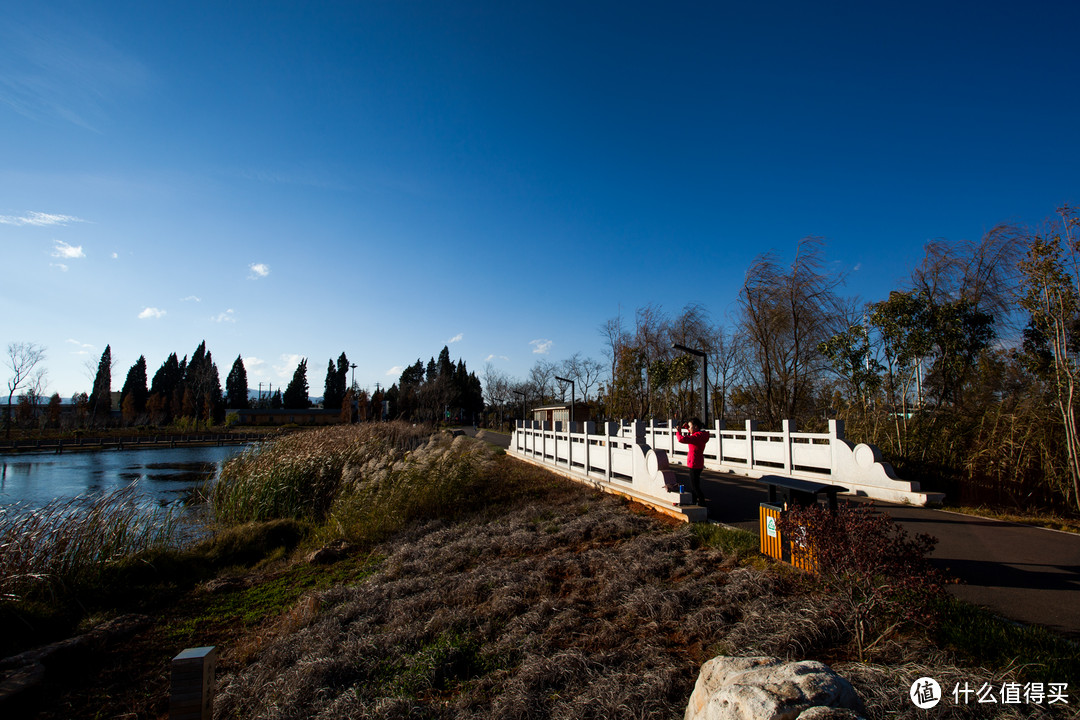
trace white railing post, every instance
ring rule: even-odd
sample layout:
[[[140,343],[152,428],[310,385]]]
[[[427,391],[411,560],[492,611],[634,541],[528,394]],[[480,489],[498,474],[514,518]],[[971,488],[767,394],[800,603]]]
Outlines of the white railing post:
[[[607,436],[605,443],[607,451],[606,480],[610,483],[613,473],[613,454],[612,450],[613,438],[617,438],[620,427],[618,423],[614,422],[607,422],[605,431]]]
[[[757,428],[757,421],[748,419],[745,422],[747,450],[746,466],[748,470],[752,470],[754,466],[754,439],[753,434]]]
[[[587,420],[584,424],[584,470],[587,477],[591,471],[591,436],[595,434],[595,423]]]
[[[572,464],[573,436],[573,420],[571,419],[567,424],[567,441],[568,445],[567,450],[567,467],[571,472],[573,469]]]
[[[723,438],[722,434],[723,426],[723,420],[716,419],[718,420],[714,420],[714,431],[717,442],[717,463],[724,463],[723,444]]]
[[[827,422],[829,423],[829,429],[830,441],[835,440],[841,440],[845,439],[845,423],[843,419],[831,419]]]

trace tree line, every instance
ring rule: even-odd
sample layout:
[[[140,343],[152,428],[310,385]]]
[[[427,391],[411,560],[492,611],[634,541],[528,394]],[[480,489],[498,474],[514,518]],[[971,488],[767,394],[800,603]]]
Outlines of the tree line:
[[[285,389],[278,388],[251,399],[246,369],[240,354],[234,361],[222,389],[218,367],[203,340],[189,357],[171,353],[150,379],[145,356],[140,356],[128,371],[119,396],[119,422],[124,425],[210,425],[223,422],[227,410],[260,409],[300,410],[310,408],[307,359],[302,357]],[[473,421],[484,411],[480,379],[468,371],[464,360],[451,361],[445,345],[436,360],[433,356],[425,366],[419,359],[402,373],[398,382],[388,389],[379,388],[372,394],[347,381],[351,365],[344,351],[336,360],[329,359],[324,383],[323,409],[339,410],[343,421],[394,419],[436,421],[451,418]],[[46,374],[41,366],[45,350],[34,343],[10,343],[6,363],[13,373],[9,380],[9,412],[13,395],[21,391],[13,417],[6,417],[7,433],[14,424],[26,427],[60,427],[62,400],[56,392],[46,403],[41,396]],[[102,427],[114,422],[111,391],[114,366],[110,346],[106,347],[97,364],[91,392],[72,396],[70,422],[76,427]]]
[[[145,356],[140,356],[128,371],[119,396],[119,423],[123,425],[210,425],[223,422],[226,411],[255,408],[296,410],[311,408],[307,375],[307,358],[301,358],[287,387],[251,399],[246,369],[241,356],[237,356],[227,376],[223,393],[217,365],[203,340],[189,357],[171,353],[150,379]],[[13,425],[28,427],[60,427],[63,401],[56,392],[46,402],[42,396],[46,374],[43,368],[44,348],[32,343],[10,343],[7,349],[6,363],[12,373],[8,382],[9,396],[5,421],[7,435]],[[112,397],[112,373],[115,367],[110,346],[106,346],[97,364],[91,392],[75,394],[69,401],[73,409],[69,421],[76,427],[103,427],[114,423]],[[336,362],[329,360],[323,399],[323,407],[341,411],[352,419],[357,397],[364,394],[347,386],[348,359],[343,351]],[[11,400],[16,392],[20,392],[13,414]]]
[[[455,363],[451,361],[448,346],[444,346],[437,358],[431,357],[426,365],[419,359],[413,364],[405,368],[398,379],[385,394],[389,416],[393,418],[433,421],[457,419],[463,422],[477,421],[484,409],[484,400],[481,382],[475,373],[469,372],[464,361],[460,359]]]
[[[556,375],[575,380],[579,399],[589,399],[594,419],[681,419],[700,412],[700,359],[673,347],[676,343],[705,353],[711,417],[740,428],[744,419],[757,419],[762,428],[775,429],[787,418],[804,431],[823,431],[831,418],[844,419],[848,439],[878,445],[902,475],[962,502],[1049,506],[1080,509],[1080,430],[1076,418],[1080,395],[1080,221],[1074,208],[1065,206],[1038,228],[997,225],[977,241],[927,243],[921,263],[881,301],[863,302],[843,294],[845,277],[825,262],[823,241],[814,237],[801,240],[790,264],[770,253],[757,257],[747,270],[729,322],[713,322],[706,307],[694,303],[673,314],[653,305],[637,308],[632,317],[616,316],[600,327],[606,355],[602,364],[576,355],[558,364],[540,360],[525,379],[515,381],[488,365],[484,378],[489,410],[496,421],[521,416],[523,407],[565,400],[568,388],[552,379]]]

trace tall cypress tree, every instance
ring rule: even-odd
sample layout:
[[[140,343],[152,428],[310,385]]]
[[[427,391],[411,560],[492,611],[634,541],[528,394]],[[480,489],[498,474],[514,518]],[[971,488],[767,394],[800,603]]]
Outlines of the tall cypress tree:
[[[324,385],[323,406],[326,409],[330,409],[340,407],[341,399],[338,395],[336,383],[337,371],[332,359],[328,363],[328,367]]]
[[[343,402],[348,386],[348,375],[350,363],[345,353],[343,351],[337,360],[336,389]]]
[[[107,422],[111,412],[111,348],[108,344],[99,361],[91,395],[89,399],[92,422]]]
[[[282,400],[285,409],[307,409],[310,405],[306,368],[306,357],[299,362],[293,377],[282,396]]]
[[[328,364],[323,401],[324,409],[339,409],[344,401],[347,388],[347,379],[349,367],[349,361],[343,351],[337,360],[336,367],[332,359]]]
[[[231,369],[226,381],[226,406],[231,409],[249,409],[248,380],[245,367],[239,354]]]
[[[130,413],[125,411],[125,416],[131,414],[130,418],[124,418],[130,420],[145,413],[148,394],[147,383],[147,367],[145,357],[141,355],[138,360],[129,370],[123,387],[121,391],[121,409],[130,408]]]

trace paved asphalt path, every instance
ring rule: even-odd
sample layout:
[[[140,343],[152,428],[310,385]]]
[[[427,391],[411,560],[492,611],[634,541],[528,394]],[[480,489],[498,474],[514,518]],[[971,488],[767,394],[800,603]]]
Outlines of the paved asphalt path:
[[[931,557],[935,564],[960,580],[960,584],[950,586],[950,591],[961,599],[987,607],[999,615],[1020,622],[1041,625],[1069,637],[1080,639],[1080,535],[936,510],[883,503],[875,505],[888,513],[910,533],[924,533],[937,537],[938,543]],[[735,474],[706,471],[702,476],[709,519],[758,533],[758,505],[767,499],[767,488],[749,479]],[[503,447],[509,446],[509,435],[484,432],[483,439]],[[677,475],[689,483],[688,472],[684,467],[675,467]]]
[[[999,615],[1022,623],[1039,624],[1064,635],[1080,640],[1080,535],[932,509],[876,502],[877,507],[891,516],[911,534],[925,533],[939,539],[930,559],[951,576],[960,580],[960,584],[950,586],[950,592],[961,599],[987,607]],[[767,500],[767,490],[759,483],[738,475],[707,471],[702,476],[710,519],[758,533],[758,504]],[[686,473],[685,468],[678,468],[676,473]]]

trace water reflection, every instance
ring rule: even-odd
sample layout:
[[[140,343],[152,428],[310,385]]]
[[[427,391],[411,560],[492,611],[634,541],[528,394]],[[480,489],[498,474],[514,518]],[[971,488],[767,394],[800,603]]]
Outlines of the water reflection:
[[[118,489],[136,482],[139,496],[162,506],[183,501],[191,495],[193,489],[212,477],[225,459],[240,452],[242,446],[215,447],[112,450],[56,455],[18,455],[0,456],[0,507],[16,504],[28,509],[38,508],[55,499],[67,499]]]

